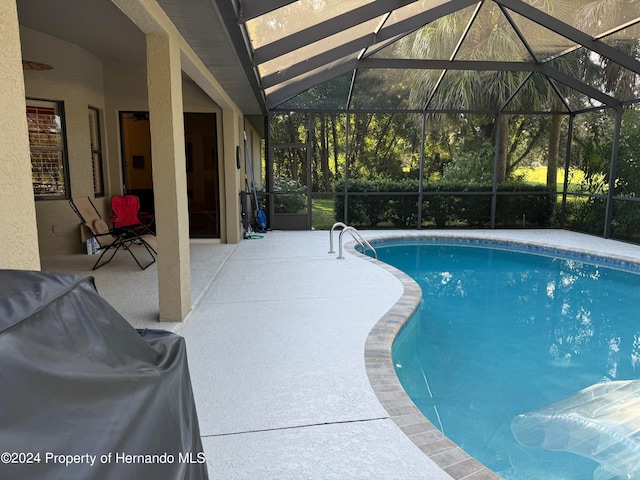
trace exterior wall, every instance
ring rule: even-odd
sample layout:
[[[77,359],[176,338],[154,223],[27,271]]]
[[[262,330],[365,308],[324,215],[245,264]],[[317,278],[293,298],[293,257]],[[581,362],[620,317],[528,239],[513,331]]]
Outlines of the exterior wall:
[[[0,39],[8,38],[8,58],[0,63],[0,87],[17,86],[15,101],[8,103],[8,120],[23,125],[22,150],[7,142],[7,157],[16,156],[18,161],[8,160],[5,168],[21,177],[13,183],[21,186],[22,195],[30,195],[31,244],[34,248],[37,224],[40,255],[77,253],[81,250],[79,220],[65,200],[40,201],[34,205],[30,179],[24,96],[63,103],[70,196],[93,195],[93,181],[90,144],[88,106],[96,108],[101,112],[103,157],[105,165],[105,196],[94,200],[104,219],[109,218],[109,197],[122,191],[118,111],[149,111],[152,146],[158,169],[154,169],[155,187],[162,204],[157,202],[158,274],[160,320],[182,321],[190,309],[189,264],[185,151],[182,111],[218,113],[218,122],[221,196],[221,241],[232,243],[240,241],[240,171],[236,168],[235,151],[242,143],[243,117],[242,113],[156,2],[140,0],[110,0],[146,35],[146,63],[134,68],[122,65],[105,65],[102,60],[81,47],[28,28],[20,27],[20,42],[16,41],[18,20],[13,2],[0,5],[0,26],[9,26],[0,32]],[[19,69],[20,52],[27,59],[52,65],[54,70],[27,73],[22,84]],[[37,257],[37,249],[25,247],[20,253]],[[3,67],[13,76],[3,83]],[[13,236],[18,230],[16,225],[8,224]],[[167,127],[172,129],[172,137],[165,135]],[[182,225],[177,229],[171,229],[172,223]],[[5,146],[4,138],[0,135],[0,146]],[[186,75],[193,81],[184,81]]]
[[[89,52],[75,45],[22,26],[20,32],[24,58],[52,65],[54,70],[44,71],[24,71],[25,97],[64,102],[65,122],[71,196],[90,195],[104,219],[110,216],[110,196],[122,194],[122,180],[119,111],[149,111],[146,69],[103,61]],[[41,256],[77,253],[81,252],[79,221],[66,200],[36,200],[38,235]],[[87,111],[89,106],[98,108],[101,112],[105,190],[105,197],[93,199],[93,182]],[[221,120],[222,110],[192,82],[187,79],[183,81],[183,100],[185,112],[216,113],[218,120],[218,138],[221,138]],[[224,195],[221,189],[221,211],[224,207]],[[219,141],[219,159],[224,154]]]
[[[24,80],[26,97],[64,102],[64,116],[66,133],[68,164],[68,174],[71,196],[93,196],[93,179],[89,138],[88,106],[95,107],[102,111],[104,106],[102,63],[100,59],[80,47],[33,30],[21,26],[22,57],[54,66],[52,71],[25,71]],[[79,221],[66,200],[42,200],[36,202],[38,237],[41,256],[81,252]],[[98,207],[104,206],[104,200],[96,202]]]
[[[23,75],[20,56],[21,52],[17,18],[16,3],[11,2],[0,2],[0,43],[4,52],[0,64],[0,97],[4,111],[0,119],[0,151],[2,155],[0,162],[0,215],[2,219],[0,230],[2,237],[0,252],[0,268],[38,270],[40,266],[40,258],[38,252],[36,218],[31,180],[31,168],[25,105]]]

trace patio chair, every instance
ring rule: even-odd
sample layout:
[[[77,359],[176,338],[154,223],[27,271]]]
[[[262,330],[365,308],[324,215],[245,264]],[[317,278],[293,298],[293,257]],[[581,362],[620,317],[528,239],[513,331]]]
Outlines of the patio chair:
[[[72,208],[81,220],[82,224],[96,241],[99,247],[100,256],[94,265],[93,271],[109,263],[120,249],[126,250],[133,258],[139,267],[144,270],[156,261],[155,241],[155,237],[148,235],[141,235],[131,229],[125,227],[110,229],[106,223],[102,218],[89,197],[77,197],[71,199],[69,203]],[[152,261],[143,266],[136,256],[132,248],[135,245],[144,247],[150,256]],[[108,259],[101,263],[103,258],[107,252],[112,252]]]
[[[147,213],[140,212],[140,200],[138,196],[134,195],[124,195],[122,196],[112,196],[111,201],[111,206],[113,214],[111,218],[114,228],[120,228],[127,227],[134,230],[140,234],[148,234],[155,235],[152,227],[154,216]],[[141,221],[142,217],[146,221]]]

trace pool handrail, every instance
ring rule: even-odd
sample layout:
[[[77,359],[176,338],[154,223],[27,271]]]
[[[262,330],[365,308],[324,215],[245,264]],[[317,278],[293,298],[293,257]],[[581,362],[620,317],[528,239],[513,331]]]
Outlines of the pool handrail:
[[[338,259],[344,259],[342,245],[342,238],[345,232],[349,232],[354,239],[359,244],[362,249],[362,253],[365,254],[367,247],[371,250],[375,259],[377,259],[377,253],[375,249],[362,235],[355,227],[349,226],[341,222],[336,222],[332,227],[330,231],[330,249],[328,253],[336,253],[333,249],[333,233],[335,228],[342,227],[342,229],[339,235],[339,252]]]
[[[333,234],[335,229],[339,227],[343,228],[347,228],[347,226],[349,226],[342,222],[337,222],[331,227],[330,232],[330,248],[328,253],[331,254],[335,253],[333,245]]]

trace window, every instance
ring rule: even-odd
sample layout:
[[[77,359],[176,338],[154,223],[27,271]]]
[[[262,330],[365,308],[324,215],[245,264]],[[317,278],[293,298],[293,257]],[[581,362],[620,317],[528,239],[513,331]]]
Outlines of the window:
[[[33,188],[36,199],[44,199],[67,198],[69,189],[68,185],[65,144],[62,116],[62,104],[58,102],[27,99],[26,103],[30,150],[31,154]]]
[[[94,193],[96,197],[104,196],[103,158],[100,131],[100,113],[98,109],[93,107],[88,108],[89,129],[91,149],[92,168],[93,174]]]

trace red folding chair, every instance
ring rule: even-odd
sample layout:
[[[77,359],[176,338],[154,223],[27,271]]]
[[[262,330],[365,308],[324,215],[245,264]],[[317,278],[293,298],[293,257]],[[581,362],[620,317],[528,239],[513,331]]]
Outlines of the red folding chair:
[[[140,204],[139,197],[132,195],[126,195],[122,196],[113,196],[111,199],[111,206],[113,214],[111,220],[115,228],[119,228],[126,227],[134,230],[140,233],[147,233],[154,234],[151,226],[153,219],[152,215],[147,222],[142,222],[139,217]]]

